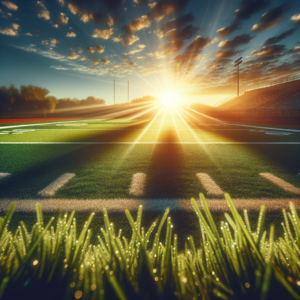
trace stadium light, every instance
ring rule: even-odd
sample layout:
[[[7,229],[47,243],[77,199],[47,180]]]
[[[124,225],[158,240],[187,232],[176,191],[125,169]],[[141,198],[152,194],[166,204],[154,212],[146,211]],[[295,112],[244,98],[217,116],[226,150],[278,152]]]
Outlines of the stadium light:
[[[235,65],[233,66],[235,67],[237,66],[238,67],[237,76],[237,96],[239,96],[239,66],[242,62],[242,57],[239,58],[235,61],[234,62]]]

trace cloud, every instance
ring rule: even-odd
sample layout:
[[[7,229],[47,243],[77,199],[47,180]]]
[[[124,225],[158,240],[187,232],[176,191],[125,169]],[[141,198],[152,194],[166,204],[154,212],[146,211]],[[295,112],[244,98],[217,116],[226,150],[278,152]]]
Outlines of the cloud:
[[[165,33],[168,40],[182,40],[180,41],[186,40],[191,38],[196,34],[199,29],[198,27],[195,27],[191,25],[188,25],[182,29],[172,29]]]
[[[252,55],[253,57],[268,56],[276,54],[280,54],[284,52],[285,50],[285,45],[274,45],[272,46],[266,46],[259,50],[254,50],[252,51]]]
[[[218,45],[219,48],[234,48],[238,47],[238,46],[243,44],[247,44],[251,41],[254,36],[249,34],[242,34],[237,36],[231,40],[229,40],[221,41]]]
[[[138,56],[137,59],[144,59],[146,57],[142,56]]]
[[[242,21],[250,19],[254,14],[264,9],[269,5],[270,1],[271,0],[243,0],[239,9],[235,10],[235,17],[232,23],[228,26],[217,30],[218,35],[221,39],[229,35],[235,31],[241,28],[241,25]]]
[[[122,41],[122,37],[120,36],[116,37],[114,37],[111,39],[115,42],[119,42]]]
[[[292,54],[299,53],[300,51],[300,46],[296,46],[298,47],[295,47],[287,52],[290,54]]]
[[[124,0],[101,0],[97,1],[93,0],[71,0],[68,5],[69,10],[74,14],[80,16],[80,20],[85,23],[91,20],[96,24],[102,26],[108,26],[112,27],[120,18],[120,16],[123,12],[122,8],[124,4]]]
[[[293,15],[291,18],[291,20],[299,24],[300,24],[300,14],[296,15]]]
[[[202,50],[211,43],[211,39],[207,37],[197,36],[194,41],[191,42],[186,49],[184,53],[179,54],[173,58],[174,66],[175,76],[177,72],[182,75],[186,75],[191,69],[199,58],[199,56]]]
[[[84,56],[80,58],[80,61],[83,61],[87,60],[85,56]]]
[[[178,1],[170,0],[160,0],[156,5],[151,7],[148,13],[138,18],[126,25],[122,27],[123,32],[123,36],[126,36],[130,34],[140,30],[144,28],[149,28],[154,20],[159,21],[163,19],[164,17],[183,11],[191,0],[176,0]]]
[[[37,0],[36,7],[36,8],[38,12],[38,18],[42,18],[46,20],[50,20],[50,13],[42,2],[38,1]]]
[[[73,32],[68,32],[66,35],[66,37],[71,37],[69,38],[76,37],[76,34]]]
[[[168,31],[174,28],[181,28],[187,24],[190,23],[194,21],[194,16],[191,14],[193,13],[188,13],[188,14],[180,16],[171,20],[167,21],[159,30],[163,32],[164,32]]]
[[[12,23],[12,28],[0,28],[0,34],[11,36],[17,36],[18,34],[18,30],[20,26],[18,24],[14,23]]]
[[[1,2],[7,9],[12,10],[18,11],[16,10],[18,10],[18,6],[13,3],[9,1],[3,1]]]
[[[14,30],[18,30],[20,26],[21,25],[15,24],[17,23],[12,23],[12,26]]]
[[[132,35],[132,36],[125,40],[122,41],[123,45],[131,45],[135,42],[139,40],[139,37],[138,37],[134,35]]]
[[[236,55],[240,53],[242,51],[240,50],[231,49],[229,50],[219,50],[215,52],[215,56],[219,58],[228,58]]]
[[[92,37],[95,38],[101,38],[106,40],[110,38],[110,37],[114,32],[113,28],[109,28],[111,29],[105,30],[94,29],[94,31]]]
[[[27,36],[32,36],[32,34],[28,32],[29,33],[24,34]]]
[[[101,64],[99,63],[107,64],[111,61],[104,59],[98,59],[96,60],[91,61],[91,64],[96,65]]]
[[[77,59],[81,56],[80,55],[74,52],[73,52],[69,54],[68,53],[67,58],[72,59]]]
[[[106,24],[111,27],[114,25],[114,20],[110,15],[107,19]]]
[[[123,55],[128,56],[128,55],[132,55],[139,52],[143,51],[146,46],[144,45],[138,45],[138,48],[140,49],[134,49],[130,51],[127,53],[123,53]]]
[[[69,18],[63,13],[60,13],[59,17],[57,19],[57,23],[61,25],[65,25],[64,26],[68,24],[68,22]]]
[[[43,40],[41,43],[41,44],[49,47],[51,51],[55,46],[56,48],[56,45],[60,42],[54,38],[50,38],[50,40]]]
[[[170,41],[166,43],[161,45],[158,47],[156,52],[148,54],[150,56],[154,56],[158,59],[163,58],[169,55],[178,51],[183,48],[184,44],[182,41]]]
[[[122,28],[125,33],[125,35],[127,35],[140,30],[144,28],[148,28],[150,27],[152,22],[151,21],[150,17],[146,15],[144,15],[139,18],[136,19],[128,24],[123,26]]]
[[[11,36],[17,36],[18,34],[18,32],[10,28],[0,28],[0,34]]]
[[[101,53],[103,53],[105,50],[105,46],[97,45],[99,46],[92,47],[88,47],[86,50],[92,53],[96,52]]]
[[[58,24],[54,24],[53,26],[54,28],[58,28],[60,26]]]
[[[254,25],[253,26],[251,30],[252,31],[262,32],[275,26],[280,22],[283,18],[282,14],[289,9],[290,6],[289,3],[285,3],[273,9],[272,9],[266,13],[261,16],[259,23],[258,23]]]
[[[50,66],[50,68],[52,68],[56,70],[69,70],[69,68],[67,68],[60,66]]]
[[[278,43],[282,40],[293,34],[297,29],[298,28],[293,28],[291,29],[286,31],[280,34],[266,40],[263,45],[267,46],[270,45]]]
[[[128,63],[129,66],[135,66],[136,64],[136,63],[132,61],[133,62]]]
[[[64,7],[65,3],[64,4],[64,0],[57,0],[57,2],[61,5],[59,6]]]
[[[217,30],[217,35],[218,33],[219,38],[223,38],[229,35],[235,31],[239,29],[240,29],[241,25],[239,22],[233,22],[230,26],[221,28],[222,29]]]

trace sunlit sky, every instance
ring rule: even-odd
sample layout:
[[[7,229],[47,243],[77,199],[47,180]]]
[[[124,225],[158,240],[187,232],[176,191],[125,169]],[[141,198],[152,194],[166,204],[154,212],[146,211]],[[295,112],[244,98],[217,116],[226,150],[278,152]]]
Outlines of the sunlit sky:
[[[300,1],[264,0],[212,0],[208,1],[192,0],[162,0],[158,1],[138,0],[49,0],[39,1],[15,0],[0,2],[0,35],[1,39],[0,74],[1,86],[13,84],[17,86],[30,84],[47,88],[53,96],[60,98],[69,97],[84,98],[91,96],[104,99],[107,104],[112,104],[114,98],[113,81],[116,80],[116,103],[127,102],[127,82],[130,81],[130,100],[145,95],[160,96],[170,91],[176,94],[182,104],[201,102],[212,104],[236,92],[236,74],[232,62],[241,56],[244,62],[241,66],[241,89],[260,82],[284,76],[300,73]]]

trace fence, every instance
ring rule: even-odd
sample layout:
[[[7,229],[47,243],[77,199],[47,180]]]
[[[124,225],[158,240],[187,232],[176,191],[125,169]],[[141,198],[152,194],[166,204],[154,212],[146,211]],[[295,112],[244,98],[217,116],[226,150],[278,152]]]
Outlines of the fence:
[[[240,96],[244,94],[244,93],[248,91],[255,90],[262,88],[264,88],[280,84],[288,82],[291,82],[296,80],[300,80],[300,75],[296,75],[294,76],[290,76],[284,77],[275,81],[273,81],[252,86],[248,88],[243,90],[240,92]],[[224,99],[213,105],[215,107],[219,106],[229,101],[235,99],[233,98],[239,97],[235,94]]]

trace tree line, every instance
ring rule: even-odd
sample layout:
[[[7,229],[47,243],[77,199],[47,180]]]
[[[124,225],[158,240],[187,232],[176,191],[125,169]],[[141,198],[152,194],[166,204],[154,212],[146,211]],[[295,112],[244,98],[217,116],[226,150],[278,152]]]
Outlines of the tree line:
[[[50,91],[45,88],[38,87],[33,85],[21,85],[19,89],[13,85],[8,86],[10,87],[0,86],[0,115],[38,115],[42,114],[45,118],[48,113],[52,113],[59,110],[64,109],[77,108],[95,105],[104,105],[105,103],[104,99],[99,99],[92,96],[80,100],[76,98],[67,98],[57,99],[56,97],[49,95]]]

